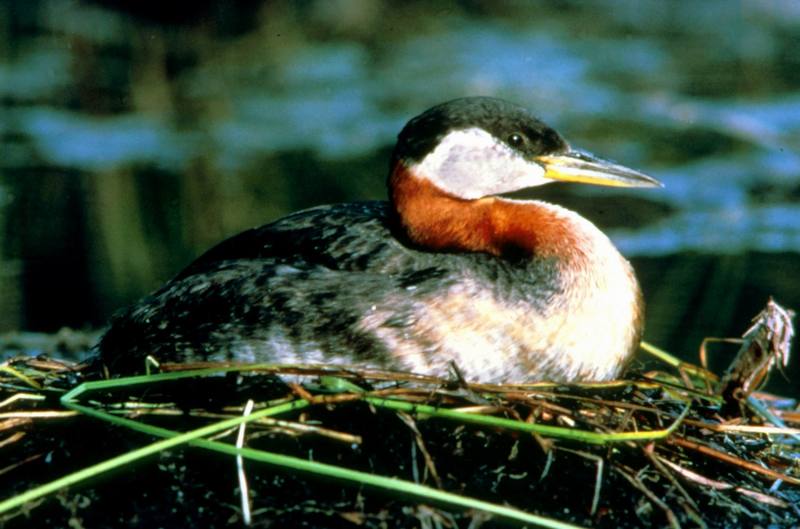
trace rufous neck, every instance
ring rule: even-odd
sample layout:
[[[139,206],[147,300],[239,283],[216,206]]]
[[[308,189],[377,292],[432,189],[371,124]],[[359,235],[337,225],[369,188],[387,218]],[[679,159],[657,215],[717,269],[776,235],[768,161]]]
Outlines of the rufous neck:
[[[403,228],[410,239],[416,244],[432,251],[467,252],[482,252],[500,256],[547,256],[577,257],[581,256],[580,238],[573,233],[569,220],[558,212],[563,210],[545,203],[532,201],[515,201],[492,197],[470,200],[460,198],[442,190],[425,178],[416,175],[412,169],[402,163],[397,163],[390,177],[389,182],[391,197]]]

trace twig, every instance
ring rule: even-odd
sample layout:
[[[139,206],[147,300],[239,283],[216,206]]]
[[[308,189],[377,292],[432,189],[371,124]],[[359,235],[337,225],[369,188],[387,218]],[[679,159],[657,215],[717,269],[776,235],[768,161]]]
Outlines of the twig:
[[[32,419],[40,419],[59,418],[70,417],[78,415],[78,412],[68,411],[46,410],[31,410],[27,411],[21,411],[0,413],[0,420],[5,419],[27,418]]]
[[[0,402],[0,408],[2,408],[20,400],[25,400],[42,401],[46,399],[44,395],[29,393],[20,392],[14,394]]]
[[[348,444],[361,444],[363,440],[361,436],[306,423],[264,417],[250,423],[253,426],[267,427],[288,430],[293,433],[310,434],[314,434]],[[203,418],[220,419],[226,419],[232,417],[230,414],[206,412],[202,411],[191,411],[190,415]],[[228,432],[223,435],[217,435],[216,438],[223,438],[231,432]],[[251,439],[261,434],[251,433]]]
[[[708,354],[707,345],[710,343],[725,343],[741,345],[743,340],[739,338],[705,337],[700,344],[699,355],[700,364],[704,369],[708,369]]]
[[[18,379],[26,384],[31,387],[37,390],[42,390],[42,385],[25,374],[19,371],[4,363],[5,364],[0,365],[0,372],[4,372]]]
[[[302,399],[308,400],[309,402],[314,401],[315,397],[309,393],[306,389],[296,382],[293,382],[288,384],[293,393],[297,396]]]
[[[46,454],[40,452],[39,454],[35,454],[24,459],[2,468],[0,468],[0,476],[1,476],[23,465],[33,461],[42,457]]]
[[[0,431],[9,430],[20,427],[24,425],[30,424],[33,422],[32,419],[25,417],[27,418],[13,418],[5,420],[0,422]]]
[[[399,411],[397,414],[409,428],[414,433],[416,445],[417,445],[424,458],[426,467],[430,473],[438,488],[443,490],[443,485],[436,468],[433,459],[428,451],[421,434],[414,420],[411,416],[404,412]],[[416,469],[416,464],[412,467]]]
[[[236,457],[237,473],[241,497],[241,501],[243,521],[245,525],[250,526],[252,521],[250,505],[249,490],[247,480],[243,466],[243,458],[240,452]],[[239,425],[236,446],[240,450],[243,448],[246,425],[244,422]],[[251,414],[254,404],[253,400],[248,400],[242,416],[246,417]]]
[[[731,484],[709,478],[681,466],[657,455],[655,457],[662,463],[668,466],[689,481],[721,491],[728,490],[734,490],[739,493],[750,497],[760,502],[769,504],[776,507],[785,508],[790,507],[787,503],[780,499],[739,486],[735,486]]]
[[[590,515],[594,516],[597,510],[599,504],[600,494],[602,486],[602,479],[604,464],[602,457],[594,454],[559,446],[555,446],[554,449],[568,452],[593,460],[596,464],[596,469],[595,484],[592,502],[591,504]]]
[[[738,467],[746,469],[761,475],[763,477],[773,480],[780,479],[795,485],[800,485],[800,479],[765,468],[756,464],[717,450],[705,445],[676,436],[673,436],[667,439],[667,443],[679,446],[696,451]]]
[[[691,507],[696,515],[699,514],[699,506],[691,497],[682,485],[678,481],[675,477],[662,463],[664,463],[665,459],[657,455],[654,450],[655,445],[651,443],[644,447],[645,454],[650,460],[655,468],[663,474],[681,494]]]
[[[0,442],[0,448],[14,443],[25,437],[26,433],[22,431],[18,431],[1,441]]]
[[[729,433],[741,433],[771,435],[796,435],[800,434],[800,429],[794,428],[771,426],[743,425],[737,424],[716,424],[690,419],[685,419],[683,424],[709,430],[714,432]]]
[[[660,499],[650,490],[643,483],[638,477],[629,475],[618,466],[614,466],[613,469],[622,476],[647,497],[654,504],[664,511],[670,526],[674,529],[680,529],[681,526],[674,512],[669,507],[669,506]]]
[[[752,394],[747,397],[747,404],[767,421],[782,429],[787,430],[786,426],[782,419],[778,417],[765,405],[757,398]],[[788,434],[796,441],[800,441],[800,430]]]

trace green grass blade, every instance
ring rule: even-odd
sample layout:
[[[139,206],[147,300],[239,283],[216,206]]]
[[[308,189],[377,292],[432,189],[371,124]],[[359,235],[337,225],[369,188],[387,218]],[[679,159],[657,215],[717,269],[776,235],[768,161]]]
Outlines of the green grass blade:
[[[555,426],[530,423],[517,420],[485,415],[466,413],[450,409],[437,408],[432,406],[412,403],[392,399],[376,397],[365,397],[366,401],[376,406],[411,413],[415,413],[487,426],[521,431],[564,439],[569,439],[594,444],[602,444],[626,441],[644,441],[664,438],[670,435],[680,424],[690,410],[690,405],[686,406],[670,427],[666,429],[634,432],[600,433]]]
[[[29,386],[37,390],[41,390],[43,388],[40,384],[23,373],[7,365],[0,365],[0,372],[4,372],[20,380]]]
[[[169,432],[169,438],[112,458],[32,489],[0,503],[0,514],[66,487],[164,450],[234,427],[242,423],[303,408],[309,405],[308,401],[298,400],[261,410],[246,417],[236,417],[218,422],[184,433],[173,432],[109,414],[102,411],[84,406],[71,401],[64,402],[65,406],[88,415],[122,426],[130,427],[139,431],[162,437],[164,432]]]
[[[640,348],[652,356],[669,365],[676,368],[680,367],[683,363],[681,360],[662,349],[645,341],[640,342]]]
[[[61,402],[66,407],[117,425],[165,439],[81,470],[40,486],[0,503],[0,514],[61,489],[156,453],[185,443],[235,456],[240,455],[249,459],[291,470],[300,471],[436,501],[457,507],[480,510],[507,519],[554,529],[574,529],[576,526],[500,505],[443,491],[419,484],[270,452],[246,448],[238,449],[234,445],[203,439],[210,435],[261,418],[300,409],[309,405],[308,401],[298,400],[264,409],[245,417],[234,417],[184,433],[142,423],[78,403],[75,398],[87,392],[201,376],[227,371],[237,371],[239,367],[176,372],[83,383],[62,397]],[[365,396],[364,400],[378,407],[506,429],[522,431],[597,444],[622,441],[659,439],[670,435],[679,425],[690,409],[688,405],[668,429],[639,432],[599,433],[547,425],[531,424],[516,420],[468,413],[393,399]]]
[[[92,466],[36,488],[0,503],[0,514],[68,486],[163,450],[184,443],[234,456],[239,455],[248,459],[290,470],[294,470],[355,483],[435,501],[462,508],[480,510],[509,520],[513,520],[549,529],[579,529],[575,525],[524,512],[516,509],[456,494],[395,478],[380,476],[359,471],[270,452],[246,448],[238,449],[233,445],[200,438],[250,420],[303,407],[299,406],[291,407],[289,403],[259,411],[247,417],[238,417],[219,422],[184,434],[113,415],[72,402],[70,407],[98,418],[142,432],[166,438],[163,440]]]
[[[242,368],[214,368],[207,369],[184,371],[179,371],[149,375],[144,375],[86,382],[80,384],[61,397],[61,402],[65,404],[68,402],[73,401],[79,396],[86,392],[108,389],[113,389],[144,384],[150,384],[186,378],[209,376],[209,375],[233,371],[240,371]]]

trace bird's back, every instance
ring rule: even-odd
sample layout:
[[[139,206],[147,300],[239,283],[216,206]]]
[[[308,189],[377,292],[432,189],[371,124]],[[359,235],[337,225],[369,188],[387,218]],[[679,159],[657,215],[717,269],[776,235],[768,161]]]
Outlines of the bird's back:
[[[543,312],[549,292],[559,288],[555,266],[529,259],[512,262],[486,254],[464,253],[436,253],[413,248],[397,237],[386,201],[324,206],[306,210],[227,239],[198,258],[162,288],[113,318],[111,327],[98,346],[102,359],[112,372],[140,371],[148,354],[161,361],[194,361],[203,360],[287,363],[328,363],[361,364],[445,374],[449,363],[440,354],[447,330],[456,338],[460,330],[473,329],[462,341],[476,338],[482,323],[513,306],[534,314]],[[491,341],[507,341],[495,331],[489,334]],[[473,352],[476,345],[460,344]],[[485,338],[476,341],[486,347]]]

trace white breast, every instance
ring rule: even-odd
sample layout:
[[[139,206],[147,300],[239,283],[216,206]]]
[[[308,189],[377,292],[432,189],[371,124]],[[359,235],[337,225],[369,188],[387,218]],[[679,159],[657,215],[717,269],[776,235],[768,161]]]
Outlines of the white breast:
[[[591,380],[605,380],[617,377],[639,332],[636,324],[640,314],[640,290],[630,263],[622,256],[607,237],[589,221],[573,212],[554,205],[549,205],[552,210],[572,225],[572,232],[582,238],[579,247],[585,249],[580,266],[564,266],[563,283],[571,285],[562,300],[565,310],[561,311],[561,324],[552,343],[560,344],[561,353],[572,359],[574,371]]]

